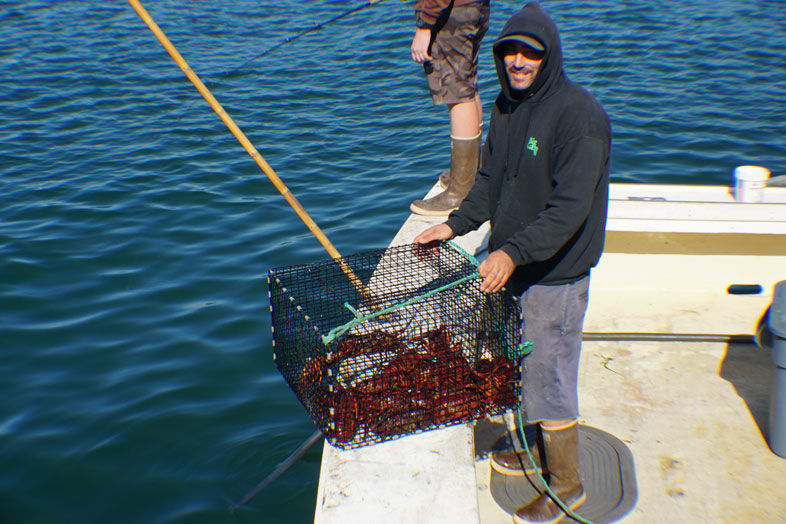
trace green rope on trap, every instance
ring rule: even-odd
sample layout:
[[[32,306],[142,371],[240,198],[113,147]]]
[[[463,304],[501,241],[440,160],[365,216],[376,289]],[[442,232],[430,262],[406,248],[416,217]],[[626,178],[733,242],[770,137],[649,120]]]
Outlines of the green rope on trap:
[[[479,267],[480,263],[473,255],[469,253],[458,245],[451,241],[448,241],[443,244],[449,247],[456,251],[472,262],[475,267]]]
[[[362,317],[362,315],[353,307],[347,302],[345,302],[344,305],[355,317],[357,319],[363,318]]]
[[[521,360],[525,356],[529,354],[533,350],[533,341],[526,341],[518,344],[513,348],[511,349],[510,356],[512,360],[517,361]]]
[[[344,306],[352,313],[355,318],[348,322],[329,331],[327,335],[322,336],[323,344],[327,346],[337,338],[354,327],[368,320],[391,312],[405,307],[462,283],[475,278],[480,278],[480,274],[476,271],[468,275],[445,285],[403,302],[364,316],[361,316],[355,308],[345,302]],[[479,263],[476,258],[452,242],[446,242],[445,245],[460,253],[477,267]]]
[[[345,306],[357,317],[345,324],[332,329],[328,334],[322,336],[323,343],[327,345],[350,329],[370,319],[383,315],[410,305],[426,298],[434,294],[445,290],[472,279],[477,278],[480,276],[476,271],[469,275],[433,290],[403,302],[364,316],[358,316],[357,311],[346,303]]]

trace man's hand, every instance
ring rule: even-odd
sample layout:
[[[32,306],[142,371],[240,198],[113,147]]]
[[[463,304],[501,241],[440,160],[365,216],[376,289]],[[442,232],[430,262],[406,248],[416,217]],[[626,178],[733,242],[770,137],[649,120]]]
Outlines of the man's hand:
[[[412,59],[416,62],[421,64],[432,60],[432,58],[429,54],[428,50],[431,39],[431,29],[422,29],[418,28],[414,36],[411,46]]]
[[[484,278],[480,288],[481,292],[495,292],[502,288],[513,273],[515,269],[515,264],[508,254],[501,250],[496,250],[489,255],[478,267],[479,274]]]
[[[439,254],[439,242],[453,238],[453,231],[447,224],[443,223],[431,227],[419,234],[414,240],[413,253],[421,259],[430,259],[434,256]]]
[[[445,222],[431,227],[422,232],[414,239],[414,243],[421,244],[427,244],[436,241],[443,241],[452,239],[454,235],[453,231]]]

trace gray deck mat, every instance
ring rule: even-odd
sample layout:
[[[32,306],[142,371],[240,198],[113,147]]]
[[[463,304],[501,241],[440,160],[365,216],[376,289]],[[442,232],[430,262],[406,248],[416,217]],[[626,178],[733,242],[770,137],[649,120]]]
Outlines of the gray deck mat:
[[[636,479],[632,453],[623,442],[608,433],[589,426],[579,425],[580,453],[579,457],[581,477],[587,496],[586,502],[575,511],[581,516],[597,524],[613,522],[623,517],[634,507],[637,497]],[[538,493],[526,476],[510,476],[501,474],[492,469],[489,486],[493,498],[502,509],[511,514],[518,508],[536,497]],[[508,445],[508,437],[499,438],[489,448],[493,449]],[[577,522],[567,517],[563,522]],[[528,435],[528,441],[534,440],[533,435]],[[500,430],[497,426],[497,436]],[[481,443],[476,441],[476,446]]]

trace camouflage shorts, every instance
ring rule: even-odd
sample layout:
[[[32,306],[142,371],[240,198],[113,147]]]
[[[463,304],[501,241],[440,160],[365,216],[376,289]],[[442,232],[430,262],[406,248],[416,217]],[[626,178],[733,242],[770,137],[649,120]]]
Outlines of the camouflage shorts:
[[[435,27],[436,37],[432,36],[431,55],[433,60],[424,64],[429,88],[434,104],[452,104],[466,102],[473,100],[477,92],[478,53],[481,41],[488,29],[490,11],[488,3],[454,8],[444,25]]]

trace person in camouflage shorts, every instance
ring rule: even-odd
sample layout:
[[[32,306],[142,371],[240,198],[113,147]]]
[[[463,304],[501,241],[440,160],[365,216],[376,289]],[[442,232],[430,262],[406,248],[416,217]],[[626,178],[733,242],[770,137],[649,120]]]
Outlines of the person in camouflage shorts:
[[[478,53],[481,42],[488,29],[490,13],[489,0],[418,0],[415,4],[417,29],[411,47],[413,61],[423,64],[433,103],[447,105],[450,113],[451,159],[450,170],[440,173],[439,182],[444,191],[432,198],[415,200],[410,207],[414,213],[432,216],[446,216],[457,207],[472,186],[480,157],[482,121],[482,105],[477,86]]]

